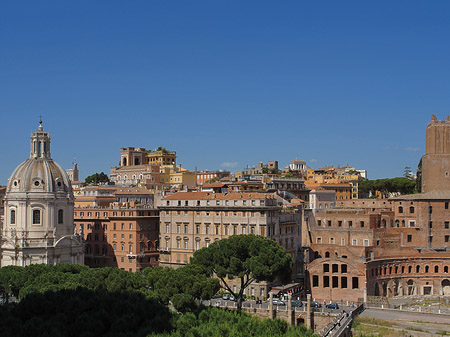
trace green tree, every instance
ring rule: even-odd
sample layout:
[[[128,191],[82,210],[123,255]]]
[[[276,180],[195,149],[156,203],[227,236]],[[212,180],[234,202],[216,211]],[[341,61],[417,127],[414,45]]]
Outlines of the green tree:
[[[421,193],[422,189],[422,159],[420,159],[417,169],[416,178],[416,189],[418,193]]]
[[[207,274],[211,276],[216,275],[222,282],[222,287],[233,295],[237,300],[238,311],[241,309],[245,289],[254,281],[272,281],[278,278],[284,282],[288,282],[290,279],[293,261],[290,255],[276,242],[270,239],[264,237],[252,235],[237,235],[213,243],[208,247],[203,248],[195,252],[191,264],[201,266]],[[240,279],[240,284],[239,291],[235,292],[230,288],[229,281],[235,278]]]
[[[103,172],[99,173],[96,173],[87,177],[86,176],[85,183],[88,184],[92,184],[97,185],[101,183],[107,183],[110,181],[107,175]]]

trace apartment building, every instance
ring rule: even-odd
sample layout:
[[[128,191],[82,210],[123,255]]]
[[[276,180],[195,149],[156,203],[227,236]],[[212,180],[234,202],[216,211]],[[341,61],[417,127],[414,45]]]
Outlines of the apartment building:
[[[148,267],[158,266],[159,255],[158,251],[159,237],[159,211],[152,207],[148,207],[131,202],[126,204],[120,203],[112,204],[108,207],[74,207],[74,230],[84,238],[85,264],[93,267],[115,267],[132,272]]]
[[[164,198],[160,207],[160,265],[176,268],[188,263],[195,251],[204,247],[208,247],[211,243],[232,235],[245,234],[259,235],[273,239],[282,245],[293,258],[296,263],[293,278],[302,278],[302,261],[298,260],[301,241],[301,220],[302,216],[300,210],[284,210],[278,201],[276,194],[259,192],[237,192],[225,193],[203,192],[178,192],[169,195]],[[268,284],[255,284],[248,288],[248,295],[263,297],[267,295]]]

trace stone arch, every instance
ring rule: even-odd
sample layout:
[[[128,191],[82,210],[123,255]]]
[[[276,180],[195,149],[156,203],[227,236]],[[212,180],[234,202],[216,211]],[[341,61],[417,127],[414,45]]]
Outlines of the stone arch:
[[[385,297],[387,296],[387,286],[386,282],[383,282],[382,285],[382,296]]]
[[[377,282],[376,281],[374,288],[375,288],[374,291],[374,295],[376,296],[380,296],[379,286]]]
[[[443,279],[441,283],[442,295],[450,295],[450,280],[448,279]]]
[[[411,296],[412,295],[416,295],[416,286],[413,280],[411,279],[410,278],[407,282],[407,295]]]
[[[326,251],[325,254],[325,258],[329,258],[330,256],[330,252]]]

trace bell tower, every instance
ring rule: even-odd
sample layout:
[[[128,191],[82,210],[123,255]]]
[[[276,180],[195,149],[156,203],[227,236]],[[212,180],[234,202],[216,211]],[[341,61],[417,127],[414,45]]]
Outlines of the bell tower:
[[[31,139],[30,148],[30,158],[33,159],[42,158],[51,159],[50,148],[50,137],[49,133],[43,131],[42,120],[40,120],[39,124],[38,131],[32,133],[30,139]]]
[[[422,193],[438,190],[450,190],[450,120],[448,116],[444,121],[438,121],[435,115],[433,113],[431,122],[427,125],[426,134],[426,150],[425,154],[422,158]]]

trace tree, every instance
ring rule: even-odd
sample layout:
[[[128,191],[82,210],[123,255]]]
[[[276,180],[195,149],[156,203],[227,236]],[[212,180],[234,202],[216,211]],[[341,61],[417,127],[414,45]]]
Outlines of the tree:
[[[109,181],[109,179],[107,175],[103,172],[100,173],[96,173],[87,177],[85,180],[85,183],[88,184],[92,184],[97,185],[100,183],[108,183]]]
[[[254,281],[267,281],[271,282],[277,278],[284,282],[288,282],[290,279],[293,260],[278,243],[270,239],[264,237],[252,235],[237,235],[213,243],[208,247],[203,248],[195,252],[191,264],[201,266],[207,275],[211,276],[216,275],[222,282],[222,287],[236,297],[239,311],[241,309],[245,289]],[[240,279],[240,287],[238,293],[232,290],[229,283],[234,278]]]
[[[416,189],[418,193],[421,193],[422,187],[422,159],[420,159],[417,169],[416,178]]]

